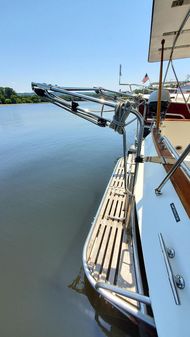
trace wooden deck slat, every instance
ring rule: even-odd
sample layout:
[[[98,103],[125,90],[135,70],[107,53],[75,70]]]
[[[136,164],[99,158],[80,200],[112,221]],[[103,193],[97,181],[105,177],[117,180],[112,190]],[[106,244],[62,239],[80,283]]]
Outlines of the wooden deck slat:
[[[103,238],[103,234],[105,230],[105,222],[102,222],[102,224],[100,230],[96,239],[93,246],[92,251],[89,258],[88,262],[89,264],[90,262],[91,268],[93,264],[94,266],[98,253],[102,238]]]
[[[114,244],[116,229],[120,226],[122,227],[122,221],[110,220],[110,227],[112,224],[112,230],[109,242],[109,245],[108,245],[106,254],[103,267],[102,270],[102,272],[99,278],[101,280],[105,280],[107,276],[109,266],[111,263],[112,252],[114,256]],[[123,203],[124,197],[122,196],[117,196],[114,196],[114,202],[111,211],[109,215],[111,216],[120,217],[120,211]]]
[[[100,231],[101,224],[98,225],[100,226],[96,226],[93,232],[88,246],[87,255],[87,259],[88,261],[90,256],[92,252],[92,251],[96,238],[98,235],[99,229]]]
[[[107,215],[109,217],[115,217],[113,216],[119,217],[118,206],[121,202],[121,201],[123,198],[123,197],[119,195],[114,195],[113,193],[112,202],[113,200],[112,207]]]
[[[99,281],[106,281],[109,269],[110,261],[112,254],[113,248],[115,237],[117,227],[115,223],[113,227],[112,226],[111,236],[110,234],[109,244],[106,252],[106,256],[105,257],[103,266],[102,271],[99,277]]]
[[[114,284],[116,270],[117,268],[118,259],[120,246],[122,233],[122,226],[121,226],[117,228],[117,234],[114,248],[114,252],[112,258],[111,264],[110,267],[110,271],[108,281],[112,284]]]
[[[99,251],[98,257],[94,268],[93,274],[94,278],[98,280],[100,271],[102,270],[103,260],[104,259],[107,246],[107,244],[109,240],[110,230],[111,229],[108,225],[104,234],[103,240]]]
[[[134,269],[133,260],[132,247],[130,241],[128,244],[127,232],[125,229],[123,236],[123,238],[121,248],[120,261],[118,270],[117,281],[117,286],[122,287],[134,292],[137,291],[137,287],[135,277],[135,273]],[[135,306],[138,306],[138,302],[134,300],[130,299],[129,298],[128,302]]]

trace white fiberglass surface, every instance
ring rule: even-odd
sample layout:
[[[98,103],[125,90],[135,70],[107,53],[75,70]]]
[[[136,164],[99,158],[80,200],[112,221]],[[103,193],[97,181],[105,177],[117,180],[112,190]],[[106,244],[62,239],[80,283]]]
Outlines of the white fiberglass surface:
[[[189,219],[171,182],[169,180],[164,187],[160,196],[155,195],[155,188],[157,188],[167,173],[161,164],[151,163],[140,164],[135,194],[136,194],[137,207],[139,226],[146,272],[147,276],[150,295],[157,328],[159,336],[187,336],[190,305],[190,286],[189,288],[190,274],[189,262],[190,250],[189,240],[190,236],[190,224]],[[166,247],[175,249],[175,257],[170,260],[171,268],[174,276],[178,274],[182,275],[185,281],[186,285],[183,290],[177,289],[180,301],[180,305],[176,305],[169,279],[159,239],[160,232],[162,234]],[[156,153],[151,134],[145,140],[142,151],[145,156],[154,156]],[[173,204],[178,216],[172,211]]]

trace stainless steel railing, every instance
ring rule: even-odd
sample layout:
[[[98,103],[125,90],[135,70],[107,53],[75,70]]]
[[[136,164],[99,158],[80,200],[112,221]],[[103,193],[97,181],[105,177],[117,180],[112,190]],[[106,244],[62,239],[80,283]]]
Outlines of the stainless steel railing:
[[[171,177],[177,169],[181,164],[187,155],[189,154],[190,150],[190,143],[183,152],[176,162],[172,167],[170,171],[168,172],[166,176],[160,184],[155,190],[156,195],[158,195],[162,194],[161,191],[161,190],[166,183]]]
[[[135,178],[137,174],[144,128],[144,119],[134,106],[138,107],[139,103],[134,100],[134,96],[129,93],[124,93],[111,90],[100,87],[95,87],[91,88],[61,87],[49,84],[32,83],[32,88],[36,94],[45,98],[54,104],[92,123],[101,127],[110,127],[123,136],[123,153],[125,161],[124,173],[125,187],[127,190],[126,175],[126,158],[127,154],[126,137],[126,132],[125,128],[127,125],[126,120],[130,114],[135,115],[138,121],[139,127],[138,129],[137,142],[136,163],[135,170]],[[80,106],[80,102],[76,101],[78,99],[93,102],[102,106],[100,112],[100,116],[90,110]],[[112,119],[110,119],[103,117],[104,106],[113,108],[115,113]],[[91,92],[101,96],[99,98],[88,94]],[[74,100],[70,101],[63,98],[63,97],[67,96],[71,97]],[[132,189],[132,193],[133,193],[136,177]],[[62,97],[58,96],[58,93],[64,95]],[[127,96],[129,100],[125,100]]]
[[[171,152],[175,159],[178,160],[180,156],[179,154],[174,147],[170,142],[167,137],[163,136],[162,138],[164,142],[164,143]],[[183,162],[182,161],[181,166],[187,175],[190,177],[190,168],[185,164],[187,163]]]

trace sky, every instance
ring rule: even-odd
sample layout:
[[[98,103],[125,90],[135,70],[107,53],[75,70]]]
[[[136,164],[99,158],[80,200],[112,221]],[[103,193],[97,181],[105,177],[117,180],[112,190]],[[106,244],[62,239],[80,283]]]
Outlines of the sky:
[[[19,92],[31,92],[31,82],[49,83],[64,86],[100,86],[115,90],[119,89],[118,81],[119,71],[119,65],[122,64],[122,82],[142,83],[143,76],[147,73],[152,82],[158,81],[159,73],[159,63],[148,63],[148,54],[151,18],[152,0],[98,0],[94,1],[90,0],[29,0],[12,0],[6,1],[1,0],[1,18],[0,22],[1,36],[0,69],[0,86],[8,86]],[[190,72],[189,60],[175,61],[178,78],[183,81]],[[174,75],[170,74],[168,80],[174,79]]]

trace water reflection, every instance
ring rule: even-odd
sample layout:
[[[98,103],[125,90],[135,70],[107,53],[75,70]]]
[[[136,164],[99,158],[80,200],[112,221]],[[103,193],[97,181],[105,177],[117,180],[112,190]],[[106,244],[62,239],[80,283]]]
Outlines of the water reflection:
[[[82,267],[81,266],[79,273],[76,277],[72,282],[72,283],[68,285],[68,288],[70,288],[80,294],[82,294],[86,295],[86,291],[84,277],[84,272]]]

